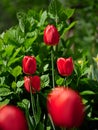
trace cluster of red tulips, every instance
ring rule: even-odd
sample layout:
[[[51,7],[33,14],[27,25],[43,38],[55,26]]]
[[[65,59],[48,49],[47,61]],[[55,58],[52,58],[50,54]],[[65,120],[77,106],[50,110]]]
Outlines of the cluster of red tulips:
[[[81,125],[84,115],[84,106],[82,102],[82,100],[78,93],[71,89],[67,87],[60,86],[56,87],[54,86],[53,90],[50,92],[47,98],[47,108],[48,112],[50,115],[55,125],[62,127],[69,127],[67,128],[77,127]],[[58,71],[61,76],[70,76],[72,73],[74,69],[74,66],[72,57],[66,58],[61,57],[57,59],[57,67]],[[49,46],[49,45],[52,46],[57,45],[59,42],[59,37],[60,39],[59,33],[55,26],[51,25],[49,25],[45,28],[44,33],[44,35],[43,40],[44,38],[44,43]],[[27,74],[34,74],[34,73],[36,70],[36,61],[34,57],[32,56],[25,56],[23,59],[23,72]],[[40,79],[38,76],[34,76],[34,77],[29,76],[24,78],[24,86],[28,92],[29,90],[30,92],[30,85],[32,88],[33,92],[35,91],[39,91],[40,89]]]
[[[23,67],[23,71],[24,73],[29,75],[29,76],[25,76],[24,79],[24,86],[27,91],[30,92],[30,88],[31,88],[33,93],[40,90],[40,77],[36,75],[34,76],[30,76],[33,74],[36,72],[36,68],[37,64],[36,66],[36,60],[34,56],[24,56],[22,63]]]
[[[80,97],[79,93],[72,89],[67,86],[54,86],[54,87],[48,95],[47,98],[47,111],[53,122],[56,126],[68,128],[79,127],[82,123],[84,116],[84,104],[83,106],[81,95]],[[0,109],[0,130],[28,130],[26,121],[24,116],[22,112],[18,109],[19,108],[7,106]],[[23,71],[26,75],[24,78],[24,85],[25,89],[29,92],[32,91],[33,94],[40,90],[41,88],[41,81],[39,76],[38,75],[34,75],[36,71],[37,67],[36,58],[33,56],[24,56],[23,58],[22,65]],[[74,65],[72,57],[64,58],[66,57],[59,57],[57,60],[57,69],[59,74],[64,77],[65,76],[70,76],[72,73],[74,69]],[[45,28],[44,32],[44,36],[43,39],[45,44],[49,46],[56,46],[59,42],[60,37],[59,33],[57,29],[54,25],[49,25]],[[4,118],[2,114],[3,112],[7,113],[5,117]],[[12,123],[11,126],[9,126],[9,121],[13,122]],[[3,126],[3,120],[6,120],[6,122]],[[15,115],[17,116],[13,116],[13,113],[17,114]]]

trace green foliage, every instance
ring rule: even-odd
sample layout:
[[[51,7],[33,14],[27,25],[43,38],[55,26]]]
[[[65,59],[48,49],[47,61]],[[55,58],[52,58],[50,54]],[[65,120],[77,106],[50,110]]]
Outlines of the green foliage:
[[[92,69],[89,61],[88,54],[85,50],[78,48],[73,45],[74,40],[67,35],[73,27],[77,24],[77,21],[68,22],[70,18],[74,15],[74,9],[66,8],[57,0],[53,0],[50,4],[48,10],[42,10],[39,12],[32,10],[27,11],[29,12],[17,12],[18,25],[14,26],[0,35],[0,92],[0,105],[5,104],[12,104],[17,105],[25,111],[29,126],[29,130],[33,129],[36,130],[46,129],[49,130],[52,128],[51,123],[48,117],[46,107],[46,98],[48,93],[52,88],[52,77],[51,70],[52,72],[51,61],[51,46],[46,46],[43,42],[43,33],[46,25],[50,24],[54,24],[57,28],[60,34],[60,41],[57,47],[53,47],[54,60],[54,64],[55,86],[63,86],[65,85],[71,87],[76,90],[81,94],[84,103],[86,107],[85,122],[98,119],[98,112],[96,112],[98,106],[96,105],[98,100],[98,76],[95,70]],[[22,58],[26,55],[33,55],[36,57],[37,65],[37,70],[35,74],[39,75],[41,78],[41,91],[33,95],[28,93],[24,88],[24,80],[23,82],[24,74],[22,71]],[[62,57],[69,57],[71,56],[74,60],[74,71],[72,75],[68,77],[61,77],[58,73],[56,63],[57,58]],[[84,122],[83,129],[86,129],[87,127]]]

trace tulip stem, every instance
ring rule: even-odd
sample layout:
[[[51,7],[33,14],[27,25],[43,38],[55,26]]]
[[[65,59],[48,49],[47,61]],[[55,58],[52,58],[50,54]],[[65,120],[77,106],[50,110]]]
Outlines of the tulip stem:
[[[36,121],[34,108],[34,97],[32,95],[32,88],[30,84],[30,91],[31,103],[32,110],[34,119],[34,123],[36,124]]]
[[[64,86],[66,86],[66,76],[64,79]]]
[[[50,115],[49,113],[48,115],[50,120],[53,128],[53,130],[56,130],[54,124]]]
[[[52,81],[53,85],[52,83],[54,89],[55,84],[54,77],[54,57],[53,52],[53,48],[52,46],[51,55],[51,59],[52,71]]]

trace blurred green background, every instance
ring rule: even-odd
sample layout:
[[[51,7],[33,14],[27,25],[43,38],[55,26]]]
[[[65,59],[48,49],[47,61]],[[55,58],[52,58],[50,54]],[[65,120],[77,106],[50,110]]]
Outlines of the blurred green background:
[[[47,7],[49,3],[49,1],[47,0],[0,0],[0,34],[3,30],[4,31],[14,25],[17,24],[18,20],[17,22],[17,18],[16,16],[17,12],[22,11],[27,11],[27,10],[32,8],[38,10],[38,9],[47,8]]]
[[[72,0],[58,0],[62,2],[66,9],[66,7],[74,8],[75,10],[73,17],[69,20],[72,21],[76,20],[77,22],[76,26],[71,30],[69,34],[71,41],[75,43],[75,47],[78,48],[76,47],[80,48],[80,52],[81,51],[82,47],[84,51],[89,51],[89,55],[92,56],[96,56],[98,51],[97,47],[98,45],[98,0]],[[25,11],[25,12],[29,9],[36,9],[37,11],[40,9],[47,9],[50,2],[50,0],[0,0],[0,33],[1,33],[7,29],[8,29],[12,26],[16,25],[18,22],[18,21],[16,16],[17,12],[21,11]]]

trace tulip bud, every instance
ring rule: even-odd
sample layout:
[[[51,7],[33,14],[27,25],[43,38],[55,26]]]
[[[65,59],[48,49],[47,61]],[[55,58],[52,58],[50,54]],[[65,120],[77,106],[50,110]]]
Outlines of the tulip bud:
[[[82,123],[84,116],[84,106],[82,102],[82,100],[79,94],[70,88],[66,87],[68,88],[62,87],[57,87],[55,88],[48,94],[47,99],[47,109],[50,116],[53,122],[56,126],[68,128],[79,127]]]
[[[58,71],[61,76],[70,76],[72,73],[74,68],[73,61],[71,57],[69,58],[64,58],[60,57],[62,58],[58,58],[57,63],[57,67]]]
[[[40,91],[40,77],[38,76],[32,76],[34,77],[30,76],[25,76],[24,79],[24,86],[27,91],[30,92],[30,86],[33,94],[34,93],[37,91]]]
[[[50,46],[54,45],[57,45],[59,41],[59,35],[58,31],[54,25],[49,25],[45,28],[44,33],[44,35],[43,40],[44,38],[44,43],[47,45],[52,45]]]
[[[23,68],[23,72],[26,74],[34,74],[36,70],[36,60],[34,56],[24,56],[22,63]]]

